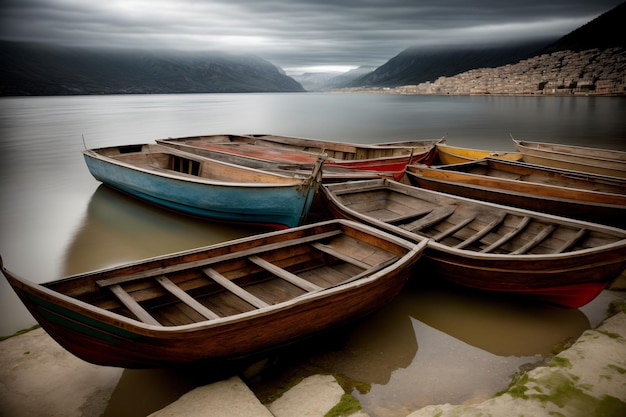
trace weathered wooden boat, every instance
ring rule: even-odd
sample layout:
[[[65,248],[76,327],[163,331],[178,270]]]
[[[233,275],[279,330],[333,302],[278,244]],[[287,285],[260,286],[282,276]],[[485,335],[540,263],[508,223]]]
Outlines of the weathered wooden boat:
[[[95,178],[103,183],[148,202],[189,215],[225,221],[255,224],[278,228],[297,226],[305,220],[321,180],[322,160],[318,160],[307,177],[272,173],[200,157],[153,144],[119,146],[87,150],[83,152],[88,169]]]
[[[156,142],[165,146],[178,146],[182,144],[199,148],[251,157],[271,161],[292,164],[312,164],[320,154],[326,154],[325,166],[336,166],[356,170],[374,171],[385,177],[392,177],[396,180],[400,180],[404,175],[404,169],[408,163],[418,163],[431,164],[436,154],[436,149],[434,145],[437,141],[432,140],[422,141],[409,141],[391,145],[387,144],[379,145],[357,144],[309,139],[274,135],[253,135],[215,135],[161,139]]]
[[[343,220],[331,220],[290,229],[272,232],[75,276],[43,284],[37,284],[19,277],[2,266],[2,271],[21,300],[40,324],[58,343],[78,357],[95,364],[132,368],[157,367],[240,357],[268,349],[361,317],[385,305],[400,291],[425,247],[425,242],[416,244],[362,224]]]
[[[424,188],[466,197],[569,217],[626,228],[626,179],[557,169],[519,162],[487,158],[479,161],[453,165],[433,167],[421,165],[411,165],[407,167],[407,176],[411,184]]]
[[[381,179],[322,185],[323,194],[335,216],[356,219],[403,237],[416,240],[429,239],[425,259],[438,276],[458,285],[495,292],[522,294],[563,306],[577,308],[591,301],[626,268],[626,230],[454,196]]]
[[[438,143],[436,144],[439,161],[444,165],[463,163],[483,159],[488,157],[513,161],[518,161],[522,159],[522,154],[517,152],[492,151],[458,147],[452,146],[445,143]]]
[[[309,175],[314,167],[314,163],[294,163],[277,161],[258,158],[250,154],[243,155],[235,153],[228,153],[207,148],[190,145],[182,141],[159,141],[161,145],[199,156],[269,172],[303,176]],[[354,180],[377,179],[375,178],[387,177],[393,180],[393,173],[382,173],[377,171],[361,170],[357,170],[335,165],[325,165],[322,174],[322,180],[328,183]]]
[[[626,177],[626,151],[621,151],[569,145],[537,142],[512,139],[516,148],[523,156],[523,161],[534,164],[592,173],[609,176],[622,177]]]

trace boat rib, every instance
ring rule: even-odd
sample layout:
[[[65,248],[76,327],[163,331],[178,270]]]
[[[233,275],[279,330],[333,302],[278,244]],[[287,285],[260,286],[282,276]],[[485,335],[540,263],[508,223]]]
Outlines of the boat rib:
[[[505,214],[500,214],[488,224],[477,232],[454,247],[458,249],[462,249],[466,247],[479,240],[488,234],[500,224],[505,218]]]
[[[495,242],[480,251],[486,253],[492,252],[492,251],[501,246],[510,240],[524,229],[528,225],[531,220],[529,216],[525,216],[520,222],[517,226],[503,236]]]

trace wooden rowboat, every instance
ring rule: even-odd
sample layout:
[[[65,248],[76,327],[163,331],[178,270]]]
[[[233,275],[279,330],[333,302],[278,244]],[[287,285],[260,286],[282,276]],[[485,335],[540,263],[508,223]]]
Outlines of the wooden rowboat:
[[[489,157],[499,159],[514,161],[518,161],[522,159],[522,154],[517,152],[506,152],[482,150],[451,146],[445,143],[439,143],[436,145],[439,161],[443,164],[448,165],[469,162],[482,159]]]
[[[242,155],[235,153],[227,153],[203,147],[195,146],[187,144],[181,141],[163,141],[159,140],[160,144],[175,149],[202,157],[270,172],[288,175],[294,175],[305,176],[310,174],[315,164],[307,163],[295,163],[283,162],[258,158],[250,154]],[[336,165],[325,165],[322,174],[322,180],[327,183],[355,180],[377,179],[381,177],[381,173],[377,171],[360,170],[356,170]],[[393,180],[393,173],[389,173],[388,177]]]
[[[307,215],[320,182],[323,159],[318,161],[307,177],[272,173],[200,157],[157,145],[130,145],[88,150],[83,152],[88,169],[96,179],[110,186],[151,203],[190,215],[225,221],[255,224],[277,228],[293,227],[302,223]]]
[[[517,140],[513,138],[514,145],[519,152],[523,154],[523,161],[534,164],[548,166],[558,168],[593,173],[607,176],[626,177],[626,152],[622,151],[568,145]]]
[[[404,169],[408,163],[418,163],[431,164],[436,155],[435,140],[419,141],[409,141],[396,144],[370,145],[328,141],[272,135],[210,135],[191,137],[160,139],[155,142],[165,146],[184,145],[221,152],[256,158],[264,160],[292,164],[313,164],[320,154],[326,154],[325,166],[336,166],[355,170],[374,171],[383,176],[399,180],[404,176]]]
[[[546,167],[518,162],[488,158],[479,161],[433,168],[421,165],[412,165],[407,167],[407,177],[412,184],[424,188],[466,197],[569,217],[626,228],[626,179],[610,177]]]
[[[73,276],[44,284],[37,284],[19,277],[2,266],[2,271],[21,300],[45,330],[62,346],[80,358],[95,364],[132,368],[156,367],[240,357],[268,349],[361,317],[385,305],[400,291],[425,247],[425,242],[415,244],[370,227],[352,222],[334,220],[253,236],[206,247],[150,259],[105,270]]]
[[[330,210],[337,216],[359,220],[408,239],[429,239],[425,259],[440,277],[456,284],[477,289],[506,293],[522,294],[563,306],[577,308],[591,301],[626,268],[626,230],[458,197],[381,179],[322,185],[323,194],[328,201]]]

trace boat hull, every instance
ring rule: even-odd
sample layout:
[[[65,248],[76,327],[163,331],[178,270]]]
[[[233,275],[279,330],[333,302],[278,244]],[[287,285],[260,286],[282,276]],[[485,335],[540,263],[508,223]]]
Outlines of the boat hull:
[[[275,228],[293,227],[302,223],[307,215],[316,191],[316,183],[307,184],[303,181],[294,181],[292,185],[251,184],[232,182],[214,183],[195,181],[155,172],[150,172],[119,164],[92,154],[87,151],[84,156],[87,167],[95,178],[105,184],[147,202],[188,215],[222,221],[263,225]]]
[[[599,253],[573,258],[563,257],[539,261],[535,259],[521,259],[503,260],[487,259],[478,257],[474,258],[449,252],[442,246],[438,248],[432,243],[424,256],[440,278],[460,286],[496,293],[516,294],[544,302],[570,308],[579,308],[596,298],[626,267],[626,251],[622,250],[617,259],[610,255]]]
[[[164,367],[203,361],[218,361],[241,358],[297,340],[365,316],[384,306],[396,296],[406,282],[411,269],[400,269],[391,279],[372,285],[335,294],[327,299],[315,300],[295,306],[286,311],[241,320],[223,327],[169,331],[165,334],[161,332],[116,325],[111,318],[77,311],[73,305],[64,305],[62,301],[29,287],[22,287],[12,282],[17,294],[32,315],[50,336],[67,350],[85,361],[99,365],[129,368],[141,368]]]

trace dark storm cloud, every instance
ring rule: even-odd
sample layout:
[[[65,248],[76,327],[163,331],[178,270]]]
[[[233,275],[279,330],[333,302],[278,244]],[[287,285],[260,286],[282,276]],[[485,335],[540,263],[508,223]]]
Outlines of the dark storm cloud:
[[[574,0],[480,1],[442,0],[342,0],[336,1],[294,0],[109,0],[98,2],[79,0],[5,0],[0,3],[0,38],[7,40],[43,41],[66,45],[121,47],[150,49],[219,50],[256,54],[287,69],[325,65],[355,66],[362,65],[380,65],[408,46],[441,46],[514,41],[561,36],[619,4],[618,0]]]

